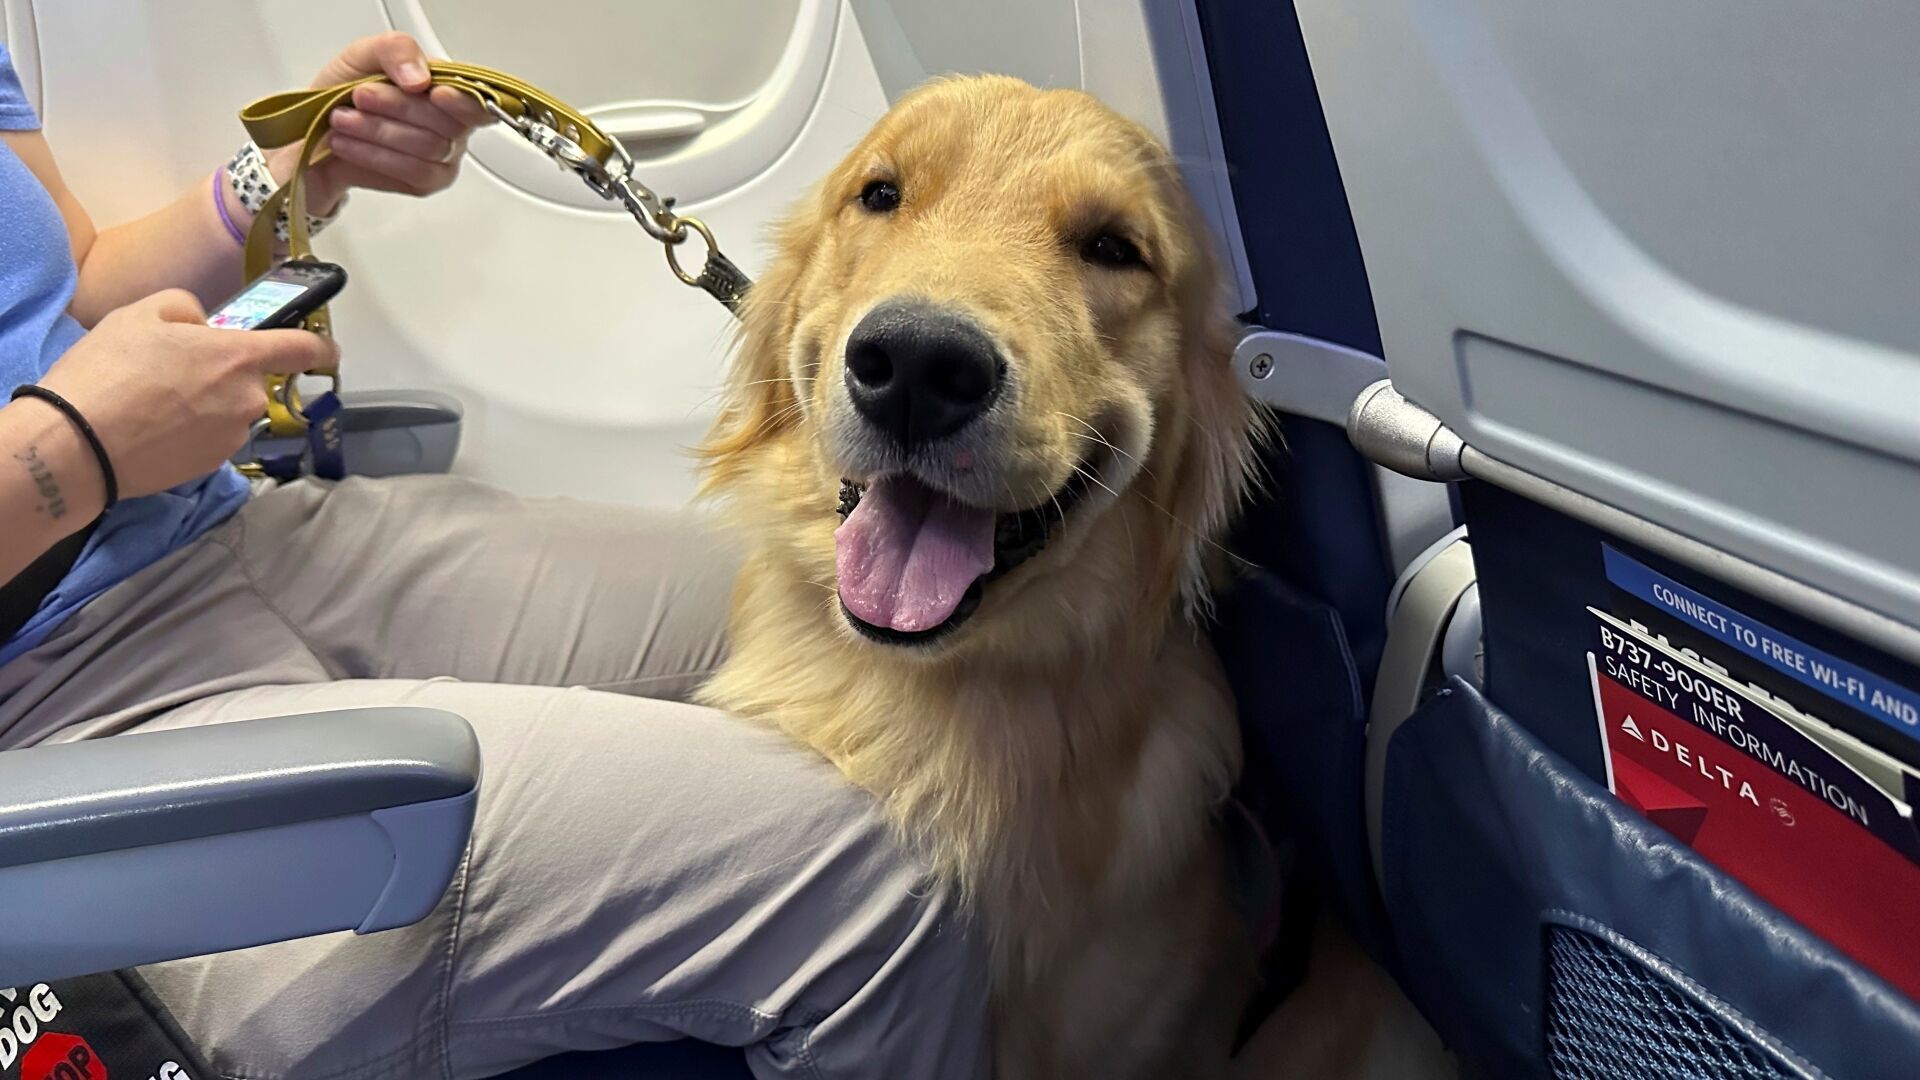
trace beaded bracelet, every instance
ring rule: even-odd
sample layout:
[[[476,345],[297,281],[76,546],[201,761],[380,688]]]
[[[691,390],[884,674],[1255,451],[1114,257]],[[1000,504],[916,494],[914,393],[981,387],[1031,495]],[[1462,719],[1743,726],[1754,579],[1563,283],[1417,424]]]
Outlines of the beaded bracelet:
[[[257,214],[279,186],[272,176],[262,153],[254,142],[249,141],[238,150],[225,169],[232,189],[241,205],[250,213]],[[309,214],[307,218],[309,235],[316,235],[335,220],[341,208],[337,204],[332,213],[322,217]],[[275,224],[275,237],[282,242],[289,240],[288,210],[283,207]]]

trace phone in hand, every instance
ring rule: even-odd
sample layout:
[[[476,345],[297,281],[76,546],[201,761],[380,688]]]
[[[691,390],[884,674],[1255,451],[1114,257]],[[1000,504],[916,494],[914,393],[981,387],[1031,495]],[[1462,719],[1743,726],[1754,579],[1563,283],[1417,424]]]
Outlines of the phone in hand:
[[[315,260],[290,260],[252,282],[208,316],[207,325],[216,328],[244,330],[297,327],[305,316],[334,297],[346,283],[347,275],[341,266]]]

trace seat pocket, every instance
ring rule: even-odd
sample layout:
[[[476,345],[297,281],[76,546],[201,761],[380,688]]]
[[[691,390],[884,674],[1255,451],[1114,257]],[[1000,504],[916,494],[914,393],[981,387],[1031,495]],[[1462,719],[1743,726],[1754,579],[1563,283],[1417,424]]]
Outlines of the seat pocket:
[[[1560,758],[1466,684],[1456,681],[1397,731],[1388,752],[1383,829],[1384,902],[1408,992],[1475,1074],[1505,1078],[1656,1080],[1671,1077],[1920,1077],[1920,1012],[1911,1001],[1764,902]]]

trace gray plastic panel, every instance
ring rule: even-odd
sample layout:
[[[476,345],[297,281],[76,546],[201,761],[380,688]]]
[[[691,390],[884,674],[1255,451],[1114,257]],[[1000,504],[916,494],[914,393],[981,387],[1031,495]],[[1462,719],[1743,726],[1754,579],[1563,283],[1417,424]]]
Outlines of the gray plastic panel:
[[[466,845],[478,792],[388,811],[343,816],[0,868],[0,910],[7,914],[6,946],[0,950],[0,986],[19,985],[347,929],[369,932],[413,923],[430,911],[446,889]]]
[[[444,893],[466,851],[477,804],[478,788],[460,797],[377,810],[368,816],[382,829],[393,850],[393,868],[383,892],[355,927],[356,933],[365,934],[412,924],[430,912]]]
[[[1904,0],[1866,0],[1821,13],[1791,0],[1616,0],[1296,0],[1362,245],[1394,384],[1485,454],[1906,623],[1920,625],[1920,357],[1920,131],[1920,70],[1909,54],[1920,33],[1920,6]]]
[[[444,473],[450,470],[460,446],[464,412],[457,399],[445,393],[425,390],[341,392],[344,459],[351,475],[371,477]],[[236,465],[257,457],[303,451],[301,439],[260,438],[234,455]]]
[[[396,707],[342,710],[130,735],[0,753],[0,868],[250,830],[258,830],[464,796],[474,791],[481,775],[479,749],[469,726],[459,717],[441,710]],[[226,887],[230,882],[208,880],[204,887]]]

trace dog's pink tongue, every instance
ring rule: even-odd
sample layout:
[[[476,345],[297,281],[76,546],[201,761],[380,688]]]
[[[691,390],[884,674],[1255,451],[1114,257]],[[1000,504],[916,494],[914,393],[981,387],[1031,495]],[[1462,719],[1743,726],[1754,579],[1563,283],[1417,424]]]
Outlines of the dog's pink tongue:
[[[840,598],[850,612],[867,624],[909,632],[932,629],[947,621],[972,583],[993,567],[994,512],[966,507],[905,476],[875,480],[836,532],[836,565]]]

